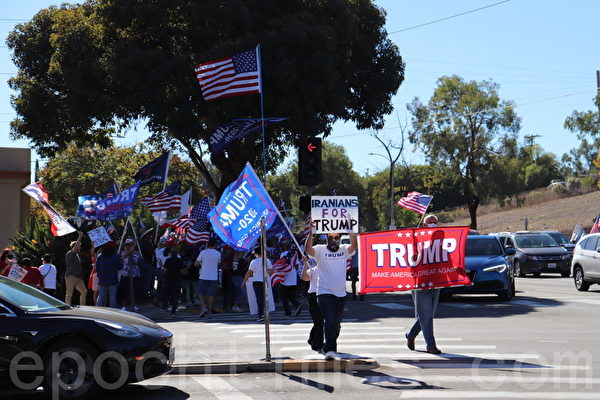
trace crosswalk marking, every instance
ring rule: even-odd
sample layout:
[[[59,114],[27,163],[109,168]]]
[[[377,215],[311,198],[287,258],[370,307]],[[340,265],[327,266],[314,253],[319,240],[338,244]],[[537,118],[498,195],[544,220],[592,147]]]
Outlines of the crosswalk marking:
[[[216,376],[202,376],[200,377],[193,377],[193,380],[200,384],[218,399],[227,400],[248,400],[253,398],[246,395],[230,384],[223,378]]]
[[[598,400],[598,393],[564,392],[530,392],[518,391],[514,392],[506,391],[456,391],[429,389],[421,389],[419,390],[407,390],[400,393],[399,398],[404,399],[455,399],[460,398],[479,399],[483,397],[488,398],[510,399],[514,398],[519,399],[563,400],[568,398],[585,400],[589,399]]]
[[[394,310],[403,309],[413,309],[414,307],[413,305],[409,305],[397,303],[371,303],[374,305],[380,307]]]
[[[599,385],[598,379],[593,378],[562,377],[536,376],[527,376],[521,375],[515,376],[514,374],[506,375],[474,375],[470,374],[464,375],[420,375],[396,377],[390,376],[388,377],[379,375],[367,376],[363,377],[363,383],[375,383],[383,381],[398,382],[409,379],[414,381],[425,380],[430,385],[437,382],[452,383],[476,383],[480,382],[499,383],[519,382],[528,383],[562,384]]]
[[[352,344],[347,344],[349,345],[344,345],[342,350],[347,349],[406,349],[406,345],[382,344],[360,344],[356,345]],[[491,350],[496,349],[496,345],[444,345],[444,350],[460,350],[464,349],[485,350]],[[287,347],[283,347],[278,350],[282,351],[306,351],[308,347],[304,346],[289,346]]]
[[[337,341],[338,344],[351,343],[363,343],[370,342],[372,341],[364,338],[358,339],[348,339],[344,338],[344,335],[340,335]],[[303,340],[280,340],[276,339],[269,342],[272,344],[295,344],[306,343],[305,335],[303,335]],[[407,340],[401,336],[400,338],[389,338],[385,339],[385,343],[400,342],[404,342]],[[456,341],[460,341],[463,339],[457,338],[436,338],[436,342]],[[416,341],[424,342],[424,339],[418,338],[417,337]],[[266,343],[263,340],[262,344]],[[368,335],[371,336],[371,334]]]
[[[398,327],[365,328],[357,327],[344,327],[340,335],[341,337],[351,335],[387,336],[391,335],[395,332],[401,332],[405,327],[400,326]],[[309,332],[311,327],[281,329],[278,327],[272,330],[272,336],[283,337],[289,337],[304,336]],[[259,338],[264,337],[264,328],[258,329],[234,330],[229,332],[233,334],[240,334],[251,333],[242,337],[247,338]],[[393,331],[391,332],[381,332],[383,331]],[[368,330],[371,332],[363,332]],[[291,333],[296,331],[299,333]]]

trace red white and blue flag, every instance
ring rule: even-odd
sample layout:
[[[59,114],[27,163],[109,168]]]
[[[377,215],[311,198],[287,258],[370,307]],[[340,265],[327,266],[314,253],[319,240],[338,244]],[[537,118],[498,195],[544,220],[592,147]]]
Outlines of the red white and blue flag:
[[[240,53],[233,56],[199,64],[195,69],[196,75],[202,91],[204,99],[208,101],[226,97],[257,93],[261,92],[259,48],[257,45],[256,49]]]
[[[272,265],[274,271],[271,275],[271,285],[274,286],[284,281],[288,273],[294,269],[292,268],[296,265],[298,258],[298,251],[294,245],[289,251]]]
[[[195,221],[193,225],[187,229],[185,236],[185,241],[189,244],[196,244],[206,242],[208,241],[210,235],[209,230],[209,225],[208,214],[211,210],[210,199],[207,197],[195,205],[190,212],[190,218]]]
[[[143,197],[140,201],[142,204],[146,205],[151,212],[155,212],[166,211],[172,209],[180,209],[181,199],[180,182],[174,182],[156,195]]]
[[[407,196],[400,199],[397,204],[402,207],[416,212],[422,215],[426,212],[432,200],[433,196],[427,195],[417,192],[410,192]]]

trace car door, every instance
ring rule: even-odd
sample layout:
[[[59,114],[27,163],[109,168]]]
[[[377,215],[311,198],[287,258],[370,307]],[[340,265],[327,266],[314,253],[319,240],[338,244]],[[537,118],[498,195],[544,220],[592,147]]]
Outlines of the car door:
[[[508,249],[510,248],[515,249],[514,243],[511,237],[505,237],[503,243],[502,241],[504,249]],[[514,261],[513,263],[514,258],[514,254],[510,255],[506,255],[506,259],[508,260],[509,264],[510,265],[514,265]]]
[[[587,238],[585,242],[581,244],[581,255],[580,262],[583,268],[584,276],[597,279],[600,278],[600,254],[598,251],[599,244],[598,241],[598,236],[594,235]]]

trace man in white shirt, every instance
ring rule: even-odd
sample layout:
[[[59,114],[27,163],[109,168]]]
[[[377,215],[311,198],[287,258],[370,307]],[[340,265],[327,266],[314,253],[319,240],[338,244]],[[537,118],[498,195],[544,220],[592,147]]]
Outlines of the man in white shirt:
[[[195,266],[200,267],[199,279],[197,292],[200,300],[202,310],[200,314],[200,317],[206,316],[211,318],[214,299],[218,286],[219,272],[218,272],[221,261],[221,253],[215,249],[216,241],[215,239],[210,239],[207,244],[207,248],[200,252],[195,262]]]
[[[340,244],[342,234],[336,233],[327,234],[327,245],[319,245],[313,246],[312,230],[308,235],[305,246],[306,253],[316,260],[318,273],[317,292],[317,300],[324,316],[324,331],[325,341],[323,347],[326,361],[337,358],[337,338],[340,332],[341,323],[346,296],[346,260],[355,254],[357,247],[357,238],[353,232],[349,232],[350,244]]]
[[[42,259],[44,264],[38,267],[43,279],[44,288],[44,292],[54,297],[56,289],[57,269],[52,263],[52,256],[49,254],[45,254]]]

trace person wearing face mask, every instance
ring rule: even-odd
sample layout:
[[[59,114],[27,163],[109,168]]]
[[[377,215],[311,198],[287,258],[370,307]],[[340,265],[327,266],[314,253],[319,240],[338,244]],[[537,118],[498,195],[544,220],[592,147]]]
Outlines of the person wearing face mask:
[[[318,276],[316,292],[318,305],[321,309],[324,320],[324,337],[323,352],[327,361],[337,358],[337,339],[339,335],[346,297],[346,265],[347,259],[354,255],[357,248],[357,237],[353,232],[349,232],[350,244],[340,244],[341,238],[341,233],[328,233],[327,238],[327,245],[313,245],[313,236],[311,231],[306,239],[305,250],[308,255],[316,260]]]
[[[411,290],[412,294],[415,311],[415,321],[410,330],[405,335],[407,342],[407,347],[411,350],[415,350],[415,338],[422,330],[426,345],[426,349],[429,354],[439,354],[443,352],[437,348],[433,331],[433,320],[439,299],[440,288],[430,289]],[[423,227],[437,227],[438,219],[435,215],[431,214],[424,218]]]

